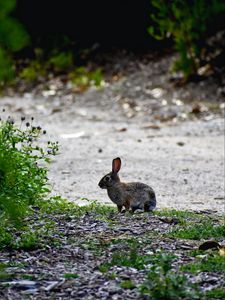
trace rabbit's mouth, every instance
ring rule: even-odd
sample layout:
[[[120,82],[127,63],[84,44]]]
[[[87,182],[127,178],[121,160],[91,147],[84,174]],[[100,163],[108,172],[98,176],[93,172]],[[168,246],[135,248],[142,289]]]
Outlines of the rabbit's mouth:
[[[101,189],[106,189],[107,188],[104,184],[100,182],[99,184],[98,184]]]

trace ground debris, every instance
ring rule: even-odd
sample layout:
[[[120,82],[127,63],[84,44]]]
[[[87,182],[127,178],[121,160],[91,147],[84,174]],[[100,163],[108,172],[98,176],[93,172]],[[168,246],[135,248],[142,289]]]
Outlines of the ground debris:
[[[137,213],[133,214],[119,214],[111,212],[105,215],[97,214],[93,211],[78,217],[64,214],[51,216],[56,222],[57,231],[63,229],[63,234],[59,235],[57,245],[49,243],[37,249],[26,251],[0,251],[1,262],[8,266],[5,270],[11,277],[0,279],[0,293],[6,300],[8,296],[16,300],[24,297],[29,294],[30,299],[46,299],[50,297],[68,299],[79,297],[79,299],[143,299],[139,291],[140,285],[144,282],[148,269],[148,264],[139,263],[136,259],[130,265],[122,264],[124,259],[128,259],[131,252],[136,250],[141,259],[148,259],[148,255],[156,254],[160,251],[177,256],[172,265],[175,270],[180,267],[195,262],[195,257],[190,255],[189,251],[198,251],[199,241],[179,239],[167,236],[169,232],[184,222],[183,218],[160,216],[156,214]],[[202,290],[225,285],[224,279],[220,273],[211,271],[188,275],[191,282],[197,283]],[[110,265],[104,271],[104,265],[117,258],[122,260]],[[199,214],[194,214],[197,218],[199,218]],[[190,216],[187,220],[193,220]]]

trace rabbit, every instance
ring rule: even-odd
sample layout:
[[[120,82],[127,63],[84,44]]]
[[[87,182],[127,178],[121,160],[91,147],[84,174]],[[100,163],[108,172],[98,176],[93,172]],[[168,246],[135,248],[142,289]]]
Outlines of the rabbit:
[[[118,173],[121,167],[121,159],[118,157],[112,160],[112,171],[104,176],[100,181],[98,185],[101,189],[106,189],[109,197],[117,206],[118,212],[122,212],[122,208],[125,207],[125,212],[130,210],[133,212],[138,209],[144,209],[144,211],[151,211],[155,209],[156,205],[156,198],[154,190],[149,186],[143,183],[139,182],[135,182],[127,183],[121,182]]]

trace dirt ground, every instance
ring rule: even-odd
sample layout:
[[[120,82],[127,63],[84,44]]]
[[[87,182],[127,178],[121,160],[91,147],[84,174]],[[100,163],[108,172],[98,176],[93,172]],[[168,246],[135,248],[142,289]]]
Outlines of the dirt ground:
[[[102,176],[111,170],[111,160],[119,155],[122,160],[121,178],[126,182],[133,181],[139,181],[149,184],[155,190],[159,208],[163,207],[192,210],[213,210],[221,213],[225,210],[224,187],[224,119],[222,110],[224,106],[216,84],[209,79],[198,83],[190,83],[185,86],[175,87],[169,80],[169,76],[167,72],[171,57],[165,57],[158,62],[146,62],[130,61],[131,69],[130,73],[117,78],[112,82],[106,83],[102,89],[92,88],[81,94],[74,94],[70,84],[64,85],[56,78],[47,83],[45,88],[39,93],[32,92],[21,95],[14,94],[0,98],[0,109],[5,108],[7,114],[13,115],[18,121],[23,114],[28,118],[34,116],[36,125],[40,125],[47,130],[47,138],[60,141],[60,153],[51,164],[50,171],[50,178],[53,189],[53,194],[59,194],[71,200],[85,205],[88,199],[107,203],[111,203],[107,196],[106,191],[99,188],[98,183]]]

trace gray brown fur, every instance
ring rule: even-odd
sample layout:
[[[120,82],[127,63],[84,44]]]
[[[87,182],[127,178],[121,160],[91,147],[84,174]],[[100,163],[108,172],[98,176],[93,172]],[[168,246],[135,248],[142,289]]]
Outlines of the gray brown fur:
[[[120,213],[124,206],[126,211],[131,209],[133,213],[137,209],[144,209],[144,211],[152,211],[156,206],[156,198],[154,190],[149,186],[143,183],[139,182],[135,182],[127,183],[121,182],[118,173],[121,167],[121,162],[120,158],[115,158],[112,163],[112,172],[107,174],[100,180],[99,185],[101,189],[106,189],[109,197],[117,206]]]

